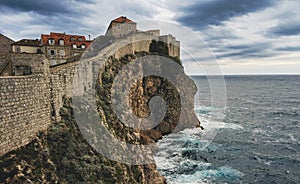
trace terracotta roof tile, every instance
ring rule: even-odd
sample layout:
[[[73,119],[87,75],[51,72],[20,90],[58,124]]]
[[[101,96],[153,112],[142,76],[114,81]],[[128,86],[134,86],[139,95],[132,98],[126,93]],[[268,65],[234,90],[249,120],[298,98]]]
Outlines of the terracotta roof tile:
[[[71,35],[64,33],[58,33],[50,32],[50,35],[42,34],[41,36],[41,40],[43,45],[49,45],[48,40],[50,39],[54,39],[55,43],[55,45],[57,45],[59,44],[59,40],[63,39],[64,41],[64,45],[69,46],[73,46],[71,45],[76,44],[78,46],[85,44],[87,48],[93,42],[89,40],[86,40],[85,36],[79,35]]]
[[[120,17],[115,19],[111,22],[120,23],[134,23],[134,22],[126,17],[122,16]]]

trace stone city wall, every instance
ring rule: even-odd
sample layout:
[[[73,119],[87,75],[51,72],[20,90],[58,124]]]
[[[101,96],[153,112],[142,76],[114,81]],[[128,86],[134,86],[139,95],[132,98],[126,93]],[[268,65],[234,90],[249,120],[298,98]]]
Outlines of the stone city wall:
[[[50,102],[49,80],[44,75],[31,75],[27,76],[0,77],[0,148],[0,155],[24,145],[30,142],[32,139],[39,131],[46,130],[51,123],[50,110]]]

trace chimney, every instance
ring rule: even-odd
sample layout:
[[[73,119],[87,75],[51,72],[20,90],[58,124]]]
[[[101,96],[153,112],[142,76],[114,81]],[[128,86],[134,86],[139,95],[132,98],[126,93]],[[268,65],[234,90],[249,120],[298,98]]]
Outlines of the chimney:
[[[91,35],[88,35],[89,39],[90,42],[90,39]]]

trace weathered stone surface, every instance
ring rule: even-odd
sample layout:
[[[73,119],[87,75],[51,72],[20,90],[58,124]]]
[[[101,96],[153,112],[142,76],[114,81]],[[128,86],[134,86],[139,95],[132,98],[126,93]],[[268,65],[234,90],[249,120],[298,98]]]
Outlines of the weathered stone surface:
[[[0,78],[0,150],[0,154],[2,154],[31,142],[31,140],[39,131],[46,130],[51,123],[50,114],[50,95],[48,78],[40,75],[33,75],[29,76],[16,77],[4,78]]]
[[[76,94],[81,94],[93,88],[95,76],[93,63],[88,60],[83,63],[76,62],[50,68],[44,66],[49,62],[40,57],[35,64],[38,74],[18,77],[0,77],[0,134],[0,155],[25,145],[32,141],[40,130],[53,135],[49,137],[43,135],[42,138],[47,137],[47,141],[35,141],[30,144],[38,144],[35,155],[43,158],[37,162],[51,169],[49,179],[42,176],[42,181],[57,182],[59,177],[55,169],[60,168],[71,177],[61,181],[76,181],[76,177],[71,171],[81,168],[86,172],[87,167],[77,166],[73,159],[84,159],[77,162],[93,167],[94,171],[102,177],[112,179],[102,181],[117,183],[165,183],[164,179],[156,170],[156,164],[131,166],[111,161],[97,154],[83,139],[79,132],[71,112],[66,109],[63,99],[71,98],[75,89]],[[180,112],[182,110],[187,114],[194,111],[191,103],[190,109],[181,109],[180,100],[178,93],[170,83],[158,77],[149,77],[138,81],[131,91],[129,98],[133,112],[140,117],[146,117],[149,113],[148,100],[155,95],[160,95],[167,103],[167,114],[161,123],[153,129],[143,131],[130,129],[120,122],[112,112],[110,95],[110,86],[118,70],[127,63],[135,59],[137,54],[148,55],[152,37],[146,34],[139,33],[135,35],[130,35],[127,39],[133,43],[126,45],[119,39],[93,56],[98,60],[104,61],[105,65],[100,72],[97,85],[100,105],[98,109],[102,118],[102,123],[115,135],[123,141],[136,144],[147,144],[155,142],[164,135],[174,131],[178,121]],[[33,179],[41,180],[36,175],[26,174],[12,170],[12,177],[17,179],[11,181],[22,182],[18,179]],[[199,122],[193,113],[186,121],[186,127],[195,127]],[[52,159],[58,162],[50,166],[44,163],[44,158]],[[103,164],[100,168],[94,168],[94,159]],[[27,156],[28,162],[36,163],[34,158]],[[70,170],[65,169],[63,165],[58,164],[63,160]],[[81,83],[73,84],[73,78],[78,78]],[[17,153],[22,155],[22,150],[28,150],[22,147]],[[128,77],[135,75],[135,72],[128,72]],[[87,179],[95,179],[96,176],[86,176]],[[60,123],[61,117],[69,122]],[[10,162],[10,152],[8,157],[2,157]],[[31,55],[27,55],[23,58],[30,60]],[[62,154],[71,154],[63,159]],[[188,96],[193,97],[194,89]],[[86,159],[86,154],[94,158]],[[85,177],[84,173],[80,173],[80,177]],[[47,153],[51,147],[51,154]],[[51,125],[51,121],[57,122]],[[19,168],[23,168],[24,162]],[[180,73],[177,80],[180,80]],[[70,146],[67,141],[71,141]]]

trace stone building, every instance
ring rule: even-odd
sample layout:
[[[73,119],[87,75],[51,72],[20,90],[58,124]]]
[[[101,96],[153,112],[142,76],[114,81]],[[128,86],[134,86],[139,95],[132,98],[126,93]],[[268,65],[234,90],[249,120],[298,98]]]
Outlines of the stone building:
[[[124,37],[134,33],[145,33],[153,37],[153,40],[161,41],[167,44],[168,46],[168,51],[170,56],[180,58],[180,42],[176,40],[177,39],[173,36],[169,34],[170,35],[160,35],[160,30],[157,30],[159,29],[143,31],[137,30],[137,23],[136,23],[126,17],[122,16],[120,17],[115,19],[111,21],[107,30],[105,36],[112,36],[117,38],[122,37]]]
[[[41,51],[40,46],[40,41],[37,39],[34,40],[30,39],[23,39],[21,40],[16,42],[12,44],[12,51],[15,53],[29,53],[34,54],[39,53],[40,55]]]
[[[42,44],[41,50],[46,56],[49,60],[51,66],[57,65],[65,63],[69,60],[71,60],[76,56],[80,55],[84,52],[86,48],[88,48],[92,41],[88,40],[86,40],[85,36],[77,35],[71,35],[64,33],[57,33],[52,32],[48,35],[44,34],[41,35],[41,46]]]
[[[22,40],[14,46],[17,52],[17,46],[21,46],[19,52],[4,53],[0,54],[0,87],[1,91],[0,100],[1,107],[0,108],[0,155],[4,154],[11,150],[15,149],[28,143],[34,138],[38,131],[44,130],[48,128],[53,120],[60,121],[60,109],[63,105],[63,96],[72,97],[73,93],[81,95],[92,88],[98,76],[100,69],[99,62],[102,63],[106,62],[113,58],[118,59],[128,54],[132,54],[138,52],[149,52],[150,46],[153,40],[165,42],[173,48],[168,48],[171,56],[179,57],[180,43],[171,35],[165,35],[161,36],[159,30],[137,31],[137,24],[125,17],[121,17],[112,21],[110,25],[106,36],[102,36],[91,45],[92,41],[86,40],[84,36],[74,35],[68,35],[64,33],[53,33],[41,35],[41,40]],[[71,61],[78,61],[78,56],[84,52],[89,47],[97,54],[91,58],[87,58],[81,62],[71,62],[70,59],[75,58]],[[0,39],[4,39],[7,41],[6,45],[10,48],[10,40],[0,35]],[[127,41],[131,41],[130,45]],[[32,48],[28,49],[28,45]],[[40,51],[36,50],[40,47]]]
[[[105,36],[109,36],[120,37],[125,36],[131,33],[133,33],[137,31],[137,23],[134,22],[126,17],[122,16],[120,17],[115,19],[111,21],[107,30]]]
[[[12,51],[11,46],[12,42],[13,43],[15,42],[11,39],[7,37],[0,33],[0,53],[8,53]]]
[[[161,41],[168,44],[169,55],[173,57],[179,57],[180,55],[180,42],[176,40],[177,39],[173,36],[169,34],[170,35],[165,35],[159,36],[159,41]]]

